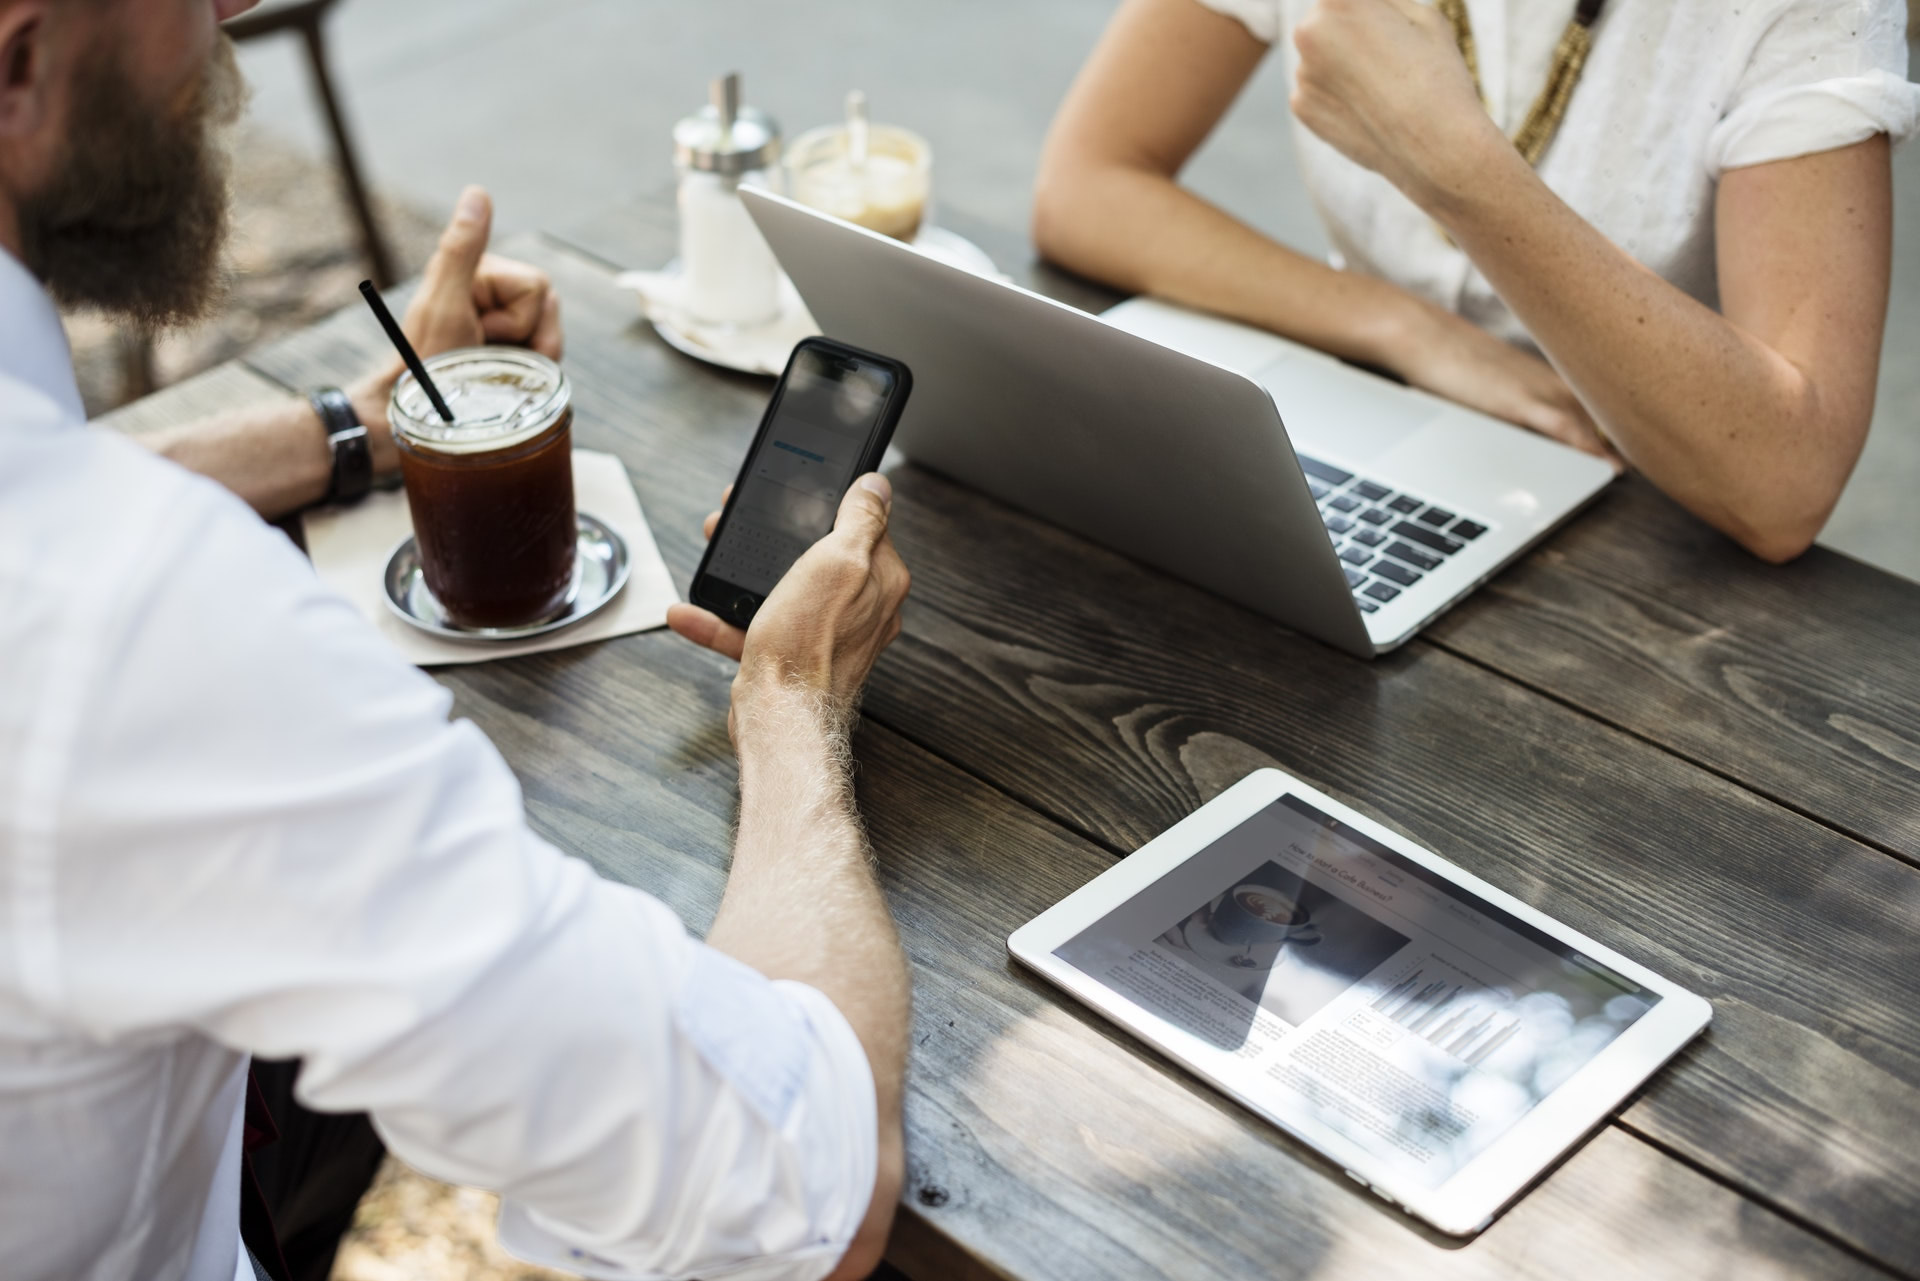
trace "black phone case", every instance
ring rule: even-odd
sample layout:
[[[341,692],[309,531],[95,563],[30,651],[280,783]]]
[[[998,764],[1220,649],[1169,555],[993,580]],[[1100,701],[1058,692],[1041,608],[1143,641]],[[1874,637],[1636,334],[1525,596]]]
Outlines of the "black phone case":
[[[897,380],[855,471],[854,478],[876,470],[887,449],[912,388],[912,373],[903,362],[874,352],[817,336],[798,343],[765,410],[751,445],[736,476],[732,492],[694,576],[689,593],[691,603],[707,609],[731,625],[746,629],[765,597],[708,575],[708,564],[725,531],[737,497],[765,442],[795,357],[809,347],[886,366]]]

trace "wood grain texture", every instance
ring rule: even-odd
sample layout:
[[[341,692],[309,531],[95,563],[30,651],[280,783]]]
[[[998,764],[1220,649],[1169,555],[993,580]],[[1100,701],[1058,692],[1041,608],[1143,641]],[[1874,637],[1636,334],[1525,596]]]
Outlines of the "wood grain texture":
[[[237,363],[228,363],[194,376],[95,419],[96,424],[136,436],[154,429],[238,409],[253,408],[288,398],[287,389]]]
[[[1107,851],[1069,834],[883,728],[869,724],[856,740],[862,809],[916,975],[914,1054],[908,1093],[909,1177],[897,1261],[916,1277],[1108,1278],[1225,1275],[1370,1279],[1385,1276],[1592,1278],[1873,1276],[1874,1270],[1614,1127],[1587,1144],[1479,1240],[1461,1247],[1369,1199],[1335,1169],[1075,1007],[1007,962],[1004,935],[1110,862]],[[736,791],[723,729],[730,666],[660,632],[569,651],[445,673],[460,712],[489,734],[520,773],[536,827],[607,874],[657,893],[700,928],[717,907]]]
[[[908,468],[899,474],[898,536],[917,577],[906,636],[883,664],[868,703],[871,716],[1111,851],[1134,847],[1255,766],[1275,762],[1349,799],[1539,906],[1714,998],[1720,1018],[1706,1045],[1662,1076],[1627,1116],[1632,1127],[1896,1267],[1920,1261],[1920,1158],[1907,1139],[1920,1125],[1920,878],[1914,870],[1432,646],[1418,645],[1375,664],[1360,663],[932,476]],[[683,585],[698,556],[697,520],[738,464],[769,383],[712,372],[663,347],[595,266],[531,241],[517,248],[553,271],[567,299],[580,443],[620,453],[633,476],[669,564]],[[379,335],[333,324],[262,356],[263,367],[295,384],[342,375],[366,359]],[[541,681],[528,716],[557,716],[563,682]],[[1024,862],[1009,876],[1037,880],[1042,868]],[[1034,911],[1079,880],[1039,895]]]
[[[1627,1120],[1703,1164],[1894,1262],[1920,1259],[1920,1236],[1905,1209],[1920,1199],[1920,1169],[1904,1137],[1920,1127],[1920,876],[1912,869],[1438,649],[1420,644],[1373,664],[1358,662],[937,479],[911,470],[896,475],[898,542],[917,579],[906,636],[868,698],[868,714],[1115,850],[1140,845],[1252,768],[1273,763],[1329,790],[1531,903],[1710,997],[1718,1012],[1710,1039],[1657,1080]]]
[[[1613,486],[1598,504],[1429,629],[1427,639],[1541,690],[1879,847],[1920,865],[1920,586],[1820,547],[1788,567],[1765,566],[1636,477]],[[598,212],[561,238],[613,264],[652,265],[672,251],[674,215],[669,197]],[[941,220],[983,245],[1019,284],[1095,312],[1119,300],[1118,294],[1036,260],[1024,236],[944,208]]]
[[[1784,567],[1764,566],[1640,479],[1617,483],[1597,508],[1444,619],[1429,634],[1435,642],[1582,708],[1920,865],[1920,587],[1823,547]]]

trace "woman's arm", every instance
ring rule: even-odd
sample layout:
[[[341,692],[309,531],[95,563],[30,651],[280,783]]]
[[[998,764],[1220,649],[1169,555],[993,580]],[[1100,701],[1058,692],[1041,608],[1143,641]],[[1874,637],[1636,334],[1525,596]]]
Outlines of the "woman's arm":
[[[1127,0],[1069,92],[1047,140],[1037,183],[1033,235],[1043,254],[1090,277],[1252,323],[1347,358],[1392,370],[1418,386],[1594,452],[1603,448],[1577,398],[1550,366],[1445,311],[1377,278],[1335,270],[1273,241],[1178,185],[1176,176],[1240,93],[1268,49],[1238,22],[1191,0]]]
[[[1295,36],[1301,55],[1294,110],[1308,127],[1353,159],[1385,175],[1451,233],[1580,396],[1620,451],[1671,496],[1766,560],[1782,563],[1806,551],[1830,514],[1862,448],[1871,417],[1890,272],[1891,178],[1885,137],[1830,152],[1729,172],[1721,181],[1716,210],[1722,313],[1714,312],[1651,273],[1560,201],[1518,155],[1481,109],[1444,19],[1411,0],[1324,0]]]

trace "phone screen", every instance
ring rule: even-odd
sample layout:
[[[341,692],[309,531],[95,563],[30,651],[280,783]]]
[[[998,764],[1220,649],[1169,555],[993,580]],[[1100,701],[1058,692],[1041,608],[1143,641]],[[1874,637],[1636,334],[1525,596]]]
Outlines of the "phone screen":
[[[832,529],[839,502],[853,480],[894,386],[895,374],[884,367],[812,345],[797,350],[779,389],[761,443],[732,496],[725,521],[703,567],[705,574],[763,598],[802,554]]]

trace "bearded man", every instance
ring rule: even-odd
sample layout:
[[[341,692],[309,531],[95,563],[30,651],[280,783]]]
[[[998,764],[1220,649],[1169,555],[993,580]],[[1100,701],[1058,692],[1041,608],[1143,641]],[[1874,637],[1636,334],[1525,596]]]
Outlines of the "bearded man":
[[[379,1147],[339,1137],[363,1111],[392,1150],[427,1173],[503,1193],[502,1240],[518,1254],[595,1277],[821,1278],[863,1276],[879,1259],[902,1177],[900,1097],[908,1000],[907,972],[852,803],[847,748],[852,706],[874,660],[896,633],[908,577],[886,534],[890,491],[877,475],[853,487],[832,534],[797,564],[744,634],[684,606],[670,620],[683,635],[739,659],[730,724],[743,771],[739,827],[727,895],[704,944],[653,897],[599,879],[530,832],[513,775],[471,723],[448,723],[445,691],[400,660],[257,514],[351,498],[394,461],[383,409],[395,370],[376,370],[351,388],[167,434],[153,450],[85,425],[54,300],[94,305],[154,326],[196,318],[211,304],[227,203],[214,128],[236,115],[242,94],[217,23],[251,6],[244,0],[0,0],[0,1262],[7,1281],[286,1281],[324,1277],[333,1247],[324,1230],[287,1256],[285,1211],[321,1180],[358,1187]],[[559,307],[541,274],[485,255],[490,213],[484,192],[466,192],[404,323],[422,351],[508,340],[560,355]],[[250,1109],[249,1057],[299,1061],[298,1108]],[[275,1123],[282,1132],[264,1185],[248,1150]]]

